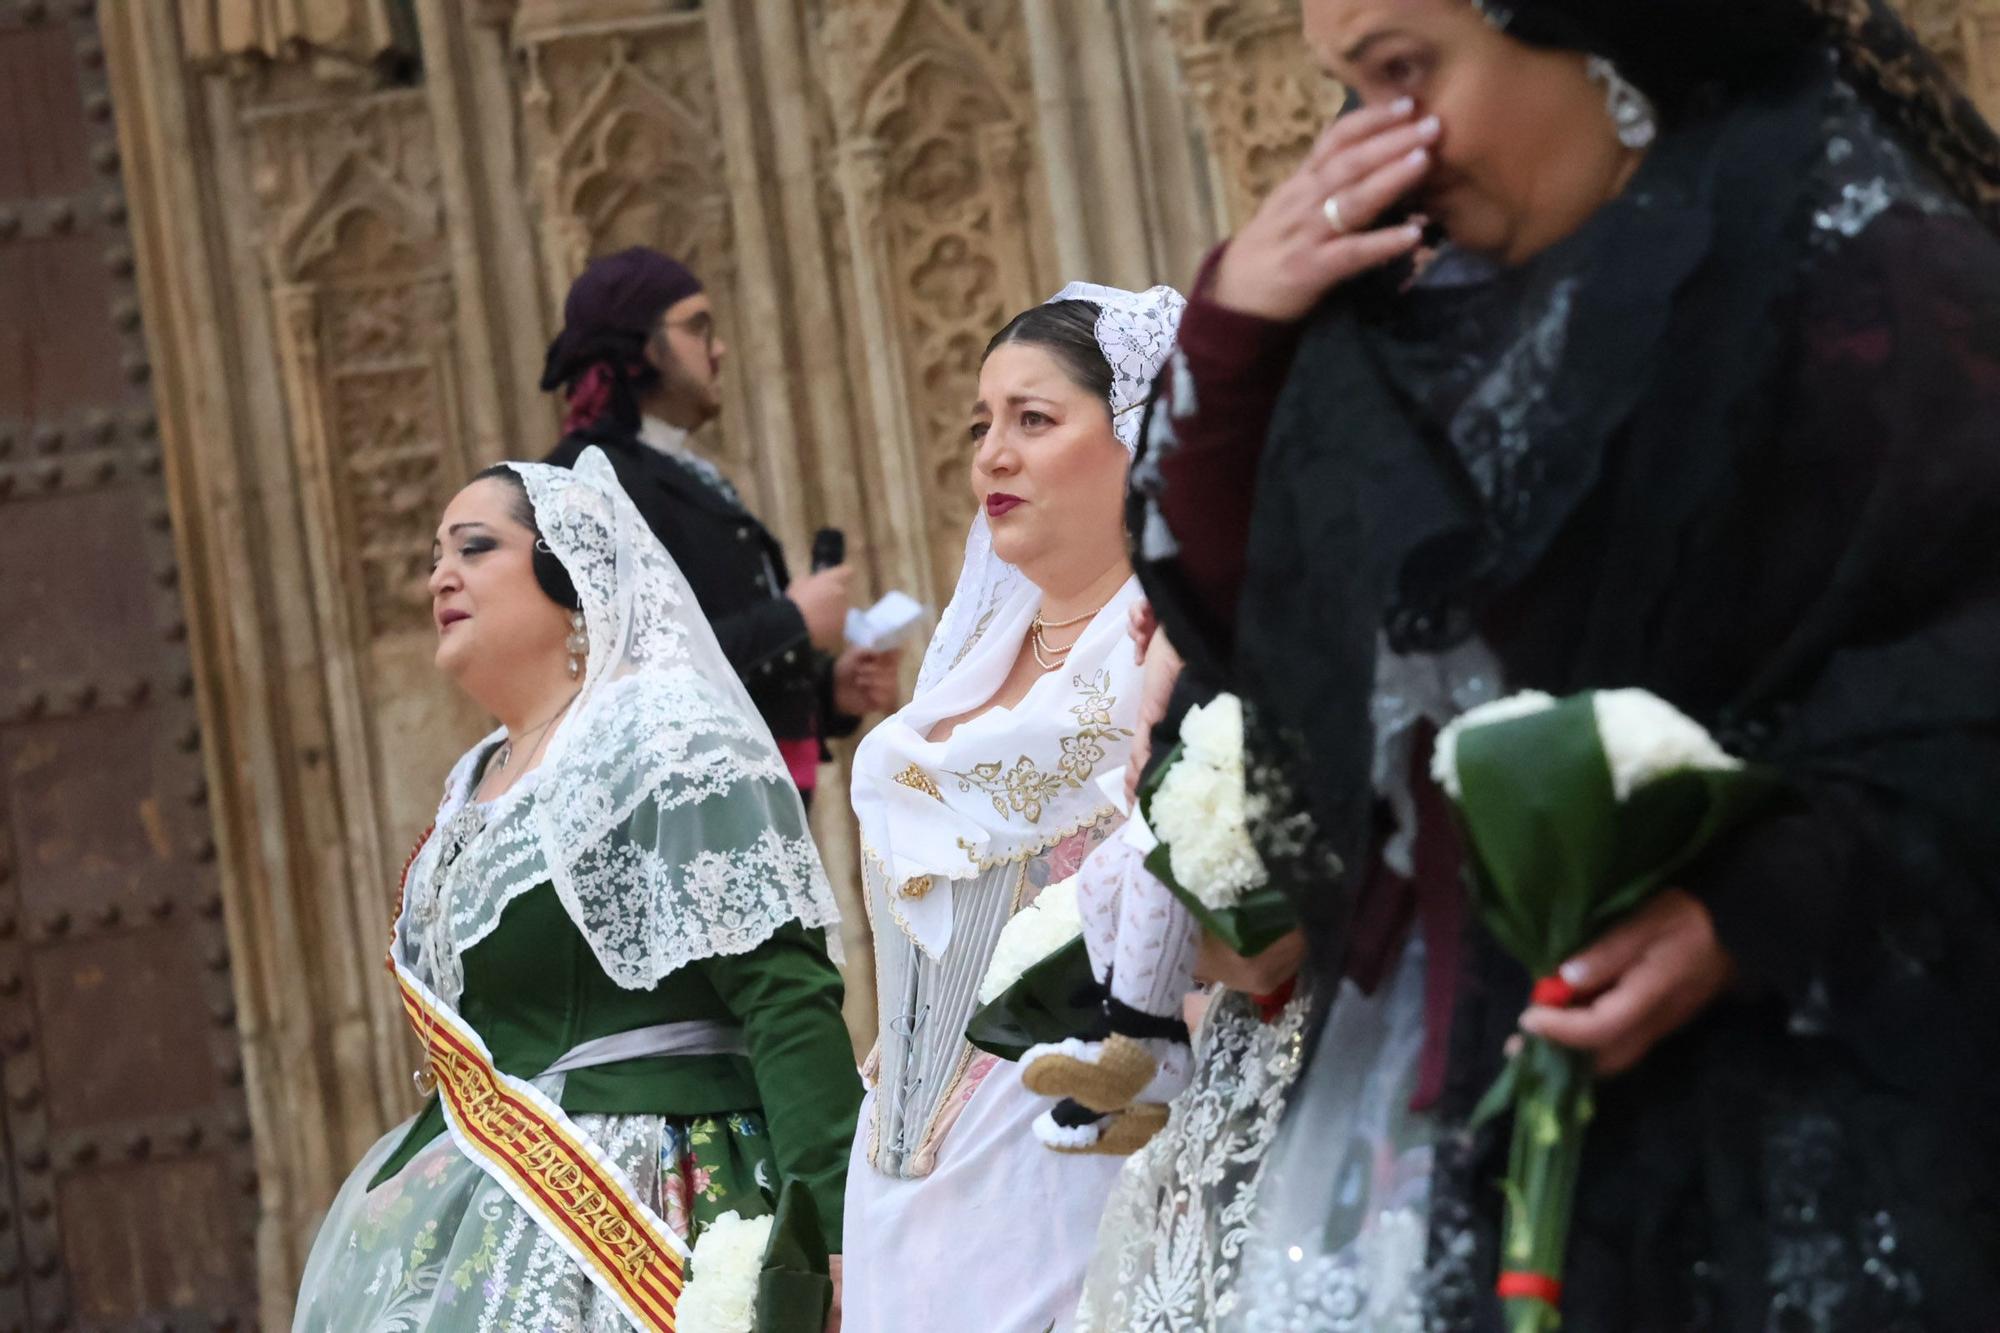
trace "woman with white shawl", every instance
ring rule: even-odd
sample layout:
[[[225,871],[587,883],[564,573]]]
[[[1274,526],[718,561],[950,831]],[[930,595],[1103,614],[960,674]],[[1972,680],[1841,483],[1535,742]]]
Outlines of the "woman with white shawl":
[[[849,1177],[844,1305],[849,1326],[877,1333],[948,1328],[973,1333],[1037,1333],[1069,1325],[1102,1211],[1122,1159],[1049,1152],[1031,1128],[1050,1103],[1023,1088],[1018,1066],[972,1048],[964,1033],[1002,928],[1046,887],[1069,877],[1122,820],[1114,782],[1139,724],[1141,672],[1127,626],[1139,597],[1121,528],[1126,473],[1148,387],[1172,344],[1183,299],[1169,287],[1138,293],[1073,283],[1050,302],[1018,315],[987,347],[973,413],[971,482],[979,504],[957,588],[928,650],[912,702],[874,731],[858,749],[853,790],[877,952],[880,1037],[863,1070],[870,1084]]]

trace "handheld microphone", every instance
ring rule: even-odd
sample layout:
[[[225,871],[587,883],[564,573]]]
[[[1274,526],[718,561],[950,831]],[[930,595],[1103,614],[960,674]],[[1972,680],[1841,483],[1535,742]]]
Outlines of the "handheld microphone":
[[[846,559],[846,540],[843,530],[827,526],[819,530],[814,537],[811,550],[811,570],[815,573],[844,564]]]

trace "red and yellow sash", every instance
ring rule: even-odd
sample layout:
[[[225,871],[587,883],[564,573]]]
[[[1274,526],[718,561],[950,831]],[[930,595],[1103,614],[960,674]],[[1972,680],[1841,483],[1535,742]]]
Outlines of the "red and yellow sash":
[[[392,945],[390,964],[399,984],[407,1014],[426,1050],[454,1141],[461,1150],[491,1176],[574,1257],[597,1287],[616,1300],[636,1328],[652,1333],[672,1333],[688,1250],[660,1217],[639,1201],[630,1180],[552,1101],[529,1082],[498,1071],[481,1036],[417,979]]]

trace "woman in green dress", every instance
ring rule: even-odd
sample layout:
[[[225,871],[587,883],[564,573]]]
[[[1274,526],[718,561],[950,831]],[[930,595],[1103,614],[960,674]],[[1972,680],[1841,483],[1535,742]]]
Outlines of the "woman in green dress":
[[[573,470],[512,463],[483,473],[453,499],[439,526],[432,586],[440,668],[503,724],[454,767],[434,826],[406,869],[390,961],[426,1058],[415,1079],[429,1100],[363,1158],[335,1201],[306,1265],[295,1330],[621,1330],[681,1327],[818,1330],[832,1301],[848,1152],[861,1094],[824,933],[838,915],[786,767],[674,565],[595,450]],[[744,1226],[778,1212],[777,1227]],[[723,1280],[741,1278],[733,1306]]]

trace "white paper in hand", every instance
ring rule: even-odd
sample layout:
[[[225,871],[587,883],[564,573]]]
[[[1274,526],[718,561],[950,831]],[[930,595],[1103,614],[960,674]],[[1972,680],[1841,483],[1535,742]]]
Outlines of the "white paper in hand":
[[[869,609],[849,609],[844,635],[850,646],[868,651],[887,651],[898,647],[908,640],[923,619],[925,613],[922,604],[903,592],[891,590]]]

